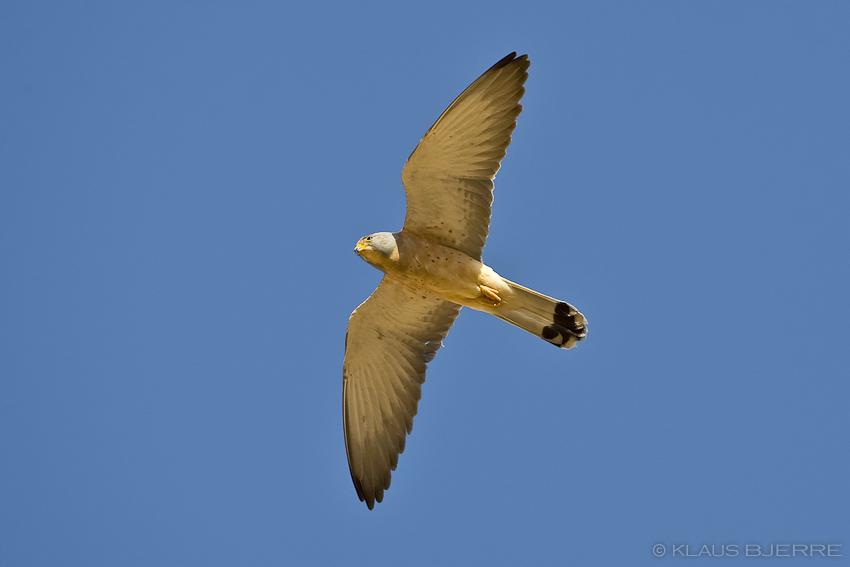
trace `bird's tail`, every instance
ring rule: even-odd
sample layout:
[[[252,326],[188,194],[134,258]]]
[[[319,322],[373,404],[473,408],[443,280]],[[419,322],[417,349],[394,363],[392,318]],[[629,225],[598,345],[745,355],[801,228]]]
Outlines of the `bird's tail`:
[[[587,333],[587,322],[584,316],[570,304],[544,295],[505,279],[512,292],[501,304],[490,311],[494,315],[559,347],[569,349],[585,338]]]

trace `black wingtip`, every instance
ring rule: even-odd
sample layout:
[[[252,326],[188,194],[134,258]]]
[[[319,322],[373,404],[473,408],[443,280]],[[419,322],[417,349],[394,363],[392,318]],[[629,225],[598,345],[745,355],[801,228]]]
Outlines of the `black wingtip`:
[[[522,61],[527,60],[528,56],[527,54],[522,55],[518,57],[516,52],[512,52],[503,58],[493,65],[493,69],[501,68],[516,60],[520,60]]]
[[[365,502],[369,510],[373,510],[375,503],[375,499],[371,495],[367,497],[364,490],[361,482],[352,476],[354,486],[360,501]]]

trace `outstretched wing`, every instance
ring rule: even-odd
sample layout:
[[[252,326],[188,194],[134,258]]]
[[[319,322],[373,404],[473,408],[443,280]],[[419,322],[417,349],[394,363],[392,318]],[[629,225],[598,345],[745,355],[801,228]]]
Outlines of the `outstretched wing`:
[[[519,102],[523,95],[529,62],[526,54],[518,57],[514,52],[498,62],[467,88],[446,110],[426,133],[404,167],[402,177],[407,197],[407,213],[403,230],[432,237],[442,244],[462,251],[479,260],[489,231],[494,177],[505,154],[522,107]]]
[[[360,500],[372,509],[375,501],[382,502],[384,490],[390,486],[391,472],[397,467],[398,456],[404,449],[406,435],[411,432],[427,364],[434,357],[460,310],[460,305],[442,300],[427,292],[412,290],[385,277],[372,295],[351,314],[348,327],[344,365],[343,412],[346,448],[351,475]]]

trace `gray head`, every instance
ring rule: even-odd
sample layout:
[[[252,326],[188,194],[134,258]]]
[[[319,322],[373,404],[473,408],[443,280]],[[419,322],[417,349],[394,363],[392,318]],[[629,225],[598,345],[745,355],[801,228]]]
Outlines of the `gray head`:
[[[393,233],[385,232],[380,232],[361,238],[358,242],[355,248],[355,252],[370,264],[383,270],[383,266],[387,263],[392,261],[394,256],[397,260],[397,245],[395,237]]]

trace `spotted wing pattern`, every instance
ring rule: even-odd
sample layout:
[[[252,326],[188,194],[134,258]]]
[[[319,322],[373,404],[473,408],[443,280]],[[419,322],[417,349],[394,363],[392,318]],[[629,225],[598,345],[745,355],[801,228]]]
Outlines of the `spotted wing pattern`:
[[[407,213],[403,230],[429,236],[442,244],[458,249],[479,260],[488,234],[493,196],[493,180],[504,157],[522,107],[519,102],[523,95],[529,62],[526,55],[518,56],[513,52],[498,62],[468,87],[444,112],[424,136],[404,167],[402,177],[407,197]]]
[[[426,372],[426,364],[432,360],[458,314],[461,306],[440,299],[426,292],[408,288],[385,277],[372,295],[351,314],[348,327],[344,365],[343,410],[346,448],[351,475],[360,500],[365,501],[370,509],[383,499],[383,492],[390,486],[391,472],[396,468],[399,454],[404,451],[406,435],[410,433]]]

